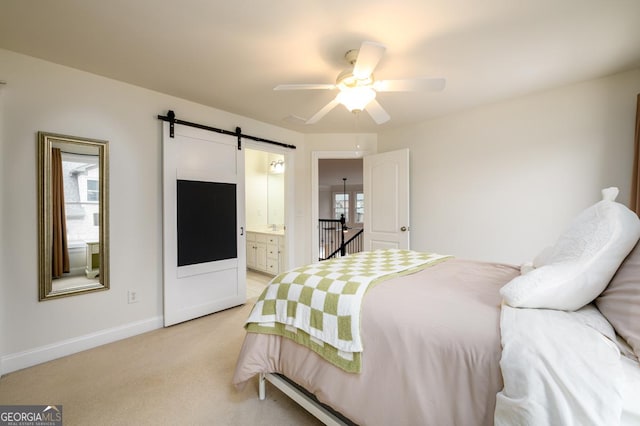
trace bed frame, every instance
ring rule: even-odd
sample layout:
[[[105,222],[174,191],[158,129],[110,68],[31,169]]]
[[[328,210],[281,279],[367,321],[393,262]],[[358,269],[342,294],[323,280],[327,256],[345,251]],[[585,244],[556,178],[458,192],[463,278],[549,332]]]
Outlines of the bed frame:
[[[326,425],[335,426],[350,426],[355,424],[326,405],[320,402],[310,393],[283,375],[275,373],[260,373],[258,378],[259,390],[259,400],[265,400],[266,396],[266,382],[268,381],[299,405]]]

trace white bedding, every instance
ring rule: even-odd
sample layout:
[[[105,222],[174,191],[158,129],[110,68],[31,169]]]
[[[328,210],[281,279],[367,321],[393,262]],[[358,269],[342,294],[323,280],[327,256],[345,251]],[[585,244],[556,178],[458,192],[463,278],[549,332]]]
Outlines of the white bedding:
[[[503,304],[501,315],[501,336],[503,349],[500,364],[504,381],[504,388],[497,396],[495,415],[495,426],[528,425],[620,425],[623,403],[622,393],[629,384],[624,381],[620,351],[615,343],[615,334],[611,326],[593,305],[589,305],[575,312],[541,309],[513,308]]]
[[[622,361],[623,378],[622,385],[623,401],[622,418],[621,425],[626,426],[640,426],[640,365],[637,360],[633,360],[623,356]]]

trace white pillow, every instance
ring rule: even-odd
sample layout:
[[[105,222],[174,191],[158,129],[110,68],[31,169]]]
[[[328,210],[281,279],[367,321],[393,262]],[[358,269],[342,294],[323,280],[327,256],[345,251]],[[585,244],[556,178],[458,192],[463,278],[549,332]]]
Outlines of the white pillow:
[[[548,264],[550,259],[553,254],[554,250],[554,246],[549,246],[544,249],[534,258],[532,262],[534,268],[538,268],[547,264]]]
[[[552,248],[544,254],[543,265],[513,279],[500,290],[506,304],[514,307],[576,310],[594,300],[606,287],[620,265],[627,255],[633,248],[640,237],[640,218],[625,206],[614,201],[618,192],[617,188],[608,188],[603,191],[603,200],[586,209],[574,220]]]

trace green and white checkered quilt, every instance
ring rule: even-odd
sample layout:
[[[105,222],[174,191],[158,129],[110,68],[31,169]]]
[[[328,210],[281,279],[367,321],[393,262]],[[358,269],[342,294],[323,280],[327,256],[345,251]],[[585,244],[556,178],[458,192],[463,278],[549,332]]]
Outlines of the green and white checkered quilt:
[[[361,354],[363,349],[360,334],[360,315],[363,296],[371,285],[392,277],[412,273],[445,260],[451,256],[396,249],[388,249],[359,253],[294,269],[276,276],[258,299],[246,323],[246,331],[281,335],[306,346],[337,366],[349,372],[359,372],[361,367]]]

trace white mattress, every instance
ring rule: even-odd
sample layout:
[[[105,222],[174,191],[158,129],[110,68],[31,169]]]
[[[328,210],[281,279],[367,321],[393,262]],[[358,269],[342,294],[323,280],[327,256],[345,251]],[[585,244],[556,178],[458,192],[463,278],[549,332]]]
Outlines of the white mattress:
[[[621,425],[628,426],[640,426],[640,364],[636,361],[622,355],[622,361],[624,378],[623,391],[623,410],[621,422]]]

